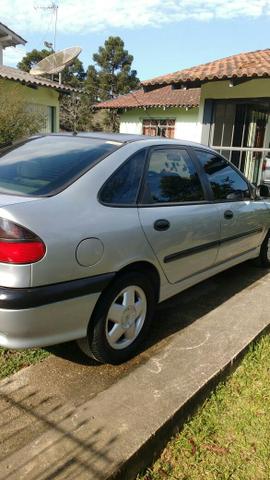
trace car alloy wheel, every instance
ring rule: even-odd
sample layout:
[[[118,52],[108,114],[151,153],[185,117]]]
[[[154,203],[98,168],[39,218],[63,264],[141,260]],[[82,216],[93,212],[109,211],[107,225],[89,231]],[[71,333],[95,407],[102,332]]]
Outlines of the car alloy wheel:
[[[114,349],[123,349],[131,345],[138,336],[143,326],[146,317],[147,309],[147,300],[144,292],[140,287],[132,285],[124,288],[114,300],[108,312],[106,320],[106,337],[110,346]]]
[[[78,340],[77,342],[82,351],[89,356],[102,363],[118,364],[126,361],[135,355],[140,349],[147,335],[151,322],[157,301],[157,294],[152,276],[138,271],[130,271],[118,275],[112,283],[103,293],[100,297],[98,304],[90,320],[88,330],[88,334],[86,338]]]

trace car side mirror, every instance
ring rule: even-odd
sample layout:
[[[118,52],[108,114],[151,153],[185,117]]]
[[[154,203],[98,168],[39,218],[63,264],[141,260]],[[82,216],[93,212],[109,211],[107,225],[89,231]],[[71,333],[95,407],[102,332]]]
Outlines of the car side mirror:
[[[267,185],[263,184],[262,184],[258,186],[257,189],[258,196],[262,197],[263,198],[269,198],[270,196],[270,189]]]

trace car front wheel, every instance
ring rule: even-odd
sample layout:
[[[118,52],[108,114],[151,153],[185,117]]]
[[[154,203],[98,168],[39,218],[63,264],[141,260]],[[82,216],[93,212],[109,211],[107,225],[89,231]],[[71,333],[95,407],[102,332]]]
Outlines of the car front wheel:
[[[270,266],[270,232],[269,230],[261,246],[260,253],[259,257],[258,258],[260,266],[267,268],[269,268]]]
[[[108,290],[104,292],[100,298],[96,309],[90,321],[87,339],[78,340],[79,347],[89,356],[102,363],[118,364],[127,360],[136,354],[139,350],[146,336],[149,329],[155,306],[156,292],[150,278],[138,272],[128,272],[117,278]]]

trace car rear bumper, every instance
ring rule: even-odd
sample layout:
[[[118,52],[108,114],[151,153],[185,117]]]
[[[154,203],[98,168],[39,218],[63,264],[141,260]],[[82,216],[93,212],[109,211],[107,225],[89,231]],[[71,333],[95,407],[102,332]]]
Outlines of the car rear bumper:
[[[17,289],[4,287],[0,289],[0,345],[7,348],[27,348],[45,346],[85,337],[90,317],[101,293],[115,275],[112,273],[103,275],[38,287]]]

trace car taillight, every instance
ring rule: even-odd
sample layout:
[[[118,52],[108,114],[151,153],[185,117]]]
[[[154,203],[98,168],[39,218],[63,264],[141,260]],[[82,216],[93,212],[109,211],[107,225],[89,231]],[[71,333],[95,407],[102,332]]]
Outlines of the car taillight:
[[[27,264],[36,262],[43,258],[46,252],[46,247],[42,240],[36,235],[28,229],[9,220],[0,218],[0,262],[14,264]]]

